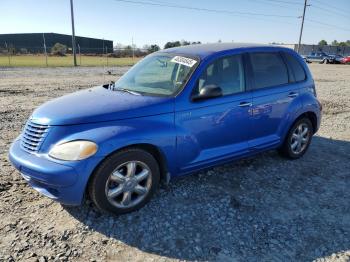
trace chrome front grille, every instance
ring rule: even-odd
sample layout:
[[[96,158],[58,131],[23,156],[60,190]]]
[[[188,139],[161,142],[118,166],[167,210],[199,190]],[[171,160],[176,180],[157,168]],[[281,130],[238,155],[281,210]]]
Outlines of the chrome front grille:
[[[28,121],[25,126],[21,137],[21,147],[25,150],[29,152],[38,152],[42,143],[44,140],[47,134],[49,129],[49,125],[42,125],[33,123],[30,121]]]

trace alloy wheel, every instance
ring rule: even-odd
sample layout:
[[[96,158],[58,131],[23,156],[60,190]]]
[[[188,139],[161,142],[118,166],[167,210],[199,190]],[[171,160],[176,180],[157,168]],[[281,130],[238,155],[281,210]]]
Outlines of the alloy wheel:
[[[120,165],[112,172],[107,180],[105,188],[105,193],[108,200],[113,206],[124,209],[126,208],[130,208],[137,205],[139,203],[145,198],[150,190],[152,183],[152,176],[150,168],[144,163],[140,161],[130,161],[124,163]]]
[[[305,123],[300,123],[294,130],[291,137],[290,145],[291,149],[294,154],[299,154],[303,152],[307,146],[310,138],[310,130],[307,124]]]

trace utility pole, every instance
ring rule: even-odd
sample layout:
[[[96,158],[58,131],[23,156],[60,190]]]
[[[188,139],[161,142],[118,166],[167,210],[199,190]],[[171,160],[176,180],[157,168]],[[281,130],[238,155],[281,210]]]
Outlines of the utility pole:
[[[48,61],[47,50],[45,38],[44,33],[43,34],[43,39],[44,49],[46,61],[46,68],[48,65]]]
[[[10,48],[8,46],[7,42],[5,42],[5,48],[7,49],[8,57],[8,61],[10,67],[11,65],[10,50]]]
[[[105,47],[106,53],[106,58],[107,68],[109,66],[108,61],[108,50],[107,46]]]
[[[297,51],[298,53],[300,52],[301,42],[303,30],[305,15],[307,5],[308,7],[307,2],[307,0],[305,0],[304,5],[302,19],[301,27],[300,32],[299,38]]]
[[[133,36],[132,39],[132,59],[134,62],[134,47]]]
[[[81,67],[81,53],[80,46],[81,45],[77,44],[78,48],[79,57],[80,61],[79,64]]]
[[[71,15],[72,31],[72,47],[74,62],[74,66],[77,66],[76,52],[75,37],[74,19],[73,4],[73,0],[70,0],[71,10]]]

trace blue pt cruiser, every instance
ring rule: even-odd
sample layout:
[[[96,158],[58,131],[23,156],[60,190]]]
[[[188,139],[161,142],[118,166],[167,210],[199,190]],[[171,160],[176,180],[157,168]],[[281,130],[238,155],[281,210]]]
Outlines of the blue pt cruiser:
[[[167,49],[151,54],[135,65],[116,82],[84,90],[49,101],[35,110],[26,124],[22,133],[12,144],[9,155],[11,162],[34,189],[51,198],[67,205],[80,205],[85,196],[89,197],[99,209],[119,214],[137,210],[148,202],[162,181],[167,182],[172,178],[268,150],[277,149],[282,155],[292,159],[300,158],[307,150],[313,136],[320,126],[321,106],[317,99],[314,82],[309,70],[302,58],[292,50],[275,46],[240,44],[206,44]]]

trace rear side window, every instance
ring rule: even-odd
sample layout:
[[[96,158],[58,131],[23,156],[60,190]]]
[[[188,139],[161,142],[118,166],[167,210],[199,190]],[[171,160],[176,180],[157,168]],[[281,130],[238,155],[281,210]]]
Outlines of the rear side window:
[[[286,59],[289,65],[292,69],[294,73],[295,82],[299,82],[304,80],[306,79],[306,75],[304,70],[302,66],[298,60],[292,55],[288,53],[284,53]]]
[[[279,53],[251,53],[250,56],[255,82],[255,89],[257,89],[276,86],[280,85],[287,84],[289,80],[288,77],[288,73],[287,68]]]

